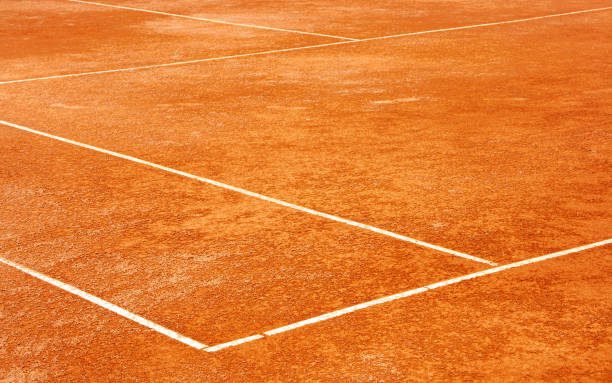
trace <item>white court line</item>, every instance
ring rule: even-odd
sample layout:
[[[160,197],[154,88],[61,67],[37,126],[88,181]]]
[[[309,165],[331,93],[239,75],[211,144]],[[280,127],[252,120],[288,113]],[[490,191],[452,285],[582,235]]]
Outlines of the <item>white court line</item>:
[[[562,13],[539,16],[512,20],[477,24],[465,26],[454,27],[431,30],[384,36],[360,39],[359,42],[371,41],[394,38],[409,36],[413,36],[434,33],[436,33],[485,27],[525,22],[558,17],[603,11],[612,9],[612,5],[611,7],[606,7],[584,10],[575,11]]]
[[[211,352],[215,352],[225,348],[236,346],[241,344],[246,343],[263,338],[264,338],[264,335],[258,334],[255,335],[239,339],[225,343],[220,344],[206,348],[205,351]]]
[[[435,283],[429,285],[373,300],[328,313],[304,320],[291,324],[264,332],[263,334],[258,334],[230,342],[224,343],[203,349],[208,352],[215,352],[219,350],[274,335],[344,315],[373,306],[389,302],[443,287],[459,283],[468,280],[535,263],[597,247],[612,244],[612,238],[606,240],[570,249],[501,266]]]
[[[253,56],[263,55],[286,52],[304,50],[308,49],[352,43],[354,41],[343,41],[339,42],[329,43],[318,45],[288,48],[248,53],[224,56],[191,60],[165,63],[123,68],[103,70],[66,74],[54,75],[42,77],[22,79],[16,80],[0,81],[0,85],[6,84],[10,84],[53,79],[76,77],[87,76],[91,75],[133,71],[158,68],[178,66],[214,61]]]
[[[93,75],[151,69],[186,65],[214,61],[238,58],[304,50],[319,48],[337,45],[351,44],[379,40],[444,32],[509,24],[578,14],[610,10],[612,7],[607,7],[563,13],[527,18],[496,22],[463,26],[441,29],[430,30],[394,35],[375,37],[363,39],[346,41],[290,48],[271,50],[241,54],[216,57],[173,62],[104,70],[54,75],[16,80],[0,81],[0,85],[11,84],[35,81],[86,76]]]
[[[192,16],[145,9],[124,6],[81,0],[66,0],[71,2],[102,6],[121,9],[156,14],[161,15],[207,22],[227,25],[244,27],[260,29],[277,31],[324,37],[353,41],[357,41],[358,39],[351,38],[334,35],[325,34],[295,30],[271,27],[249,24],[239,23],[200,17]]]
[[[363,229],[414,244],[473,261],[495,266],[497,263],[480,258],[435,245],[365,224],[328,214],[253,192],[213,180],[195,175],[127,155],[122,154],[47,133],[15,124],[0,120],[0,124],[77,146],[123,159],[192,179],[249,196],[309,214]]]
[[[0,257],[0,263],[2,263],[63,290],[115,313],[121,316],[164,335],[185,344],[200,350],[208,346],[178,333],[128,311],[120,307],[77,288],[26,267]]]

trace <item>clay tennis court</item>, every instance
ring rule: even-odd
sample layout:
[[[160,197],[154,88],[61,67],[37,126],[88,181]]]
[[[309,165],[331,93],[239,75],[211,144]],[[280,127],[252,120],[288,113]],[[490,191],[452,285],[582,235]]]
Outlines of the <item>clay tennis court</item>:
[[[316,1],[4,0],[0,2],[0,295],[0,382],[209,382],[612,381],[612,3],[594,0]]]

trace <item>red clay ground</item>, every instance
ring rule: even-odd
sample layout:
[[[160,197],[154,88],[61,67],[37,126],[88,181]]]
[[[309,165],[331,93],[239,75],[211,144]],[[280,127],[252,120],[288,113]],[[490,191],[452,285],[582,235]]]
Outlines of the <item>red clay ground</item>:
[[[0,81],[4,81],[77,72],[101,70],[230,55],[339,41],[330,38],[279,32],[209,23],[87,5],[60,0],[3,0],[0,4],[0,34],[2,42]]]
[[[1,372],[5,382],[144,382],[240,381],[297,382],[373,381],[390,382],[434,381],[516,381],[607,382],[612,377],[610,324],[612,311],[609,288],[610,252],[609,248],[590,251],[476,280],[349,316],[214,354],[198,351],[143,328],[100,308],[91,305],[20,273],[3,268],[0,283],[4,298],[0,318],[3,333],[0,357]]]
[[[483,269],[487,266],[316,217],[311,216],[172,175],[167,175],[124,161],[16,131],[2,134],[11,145],[3,150],[0,162],[3,168],[12,170],[3,174],[2,199],[6,202],[1,217],[4,238],[1,251],[6,258],[68,283],[209,345],[232,340],[368,300]]]
[[[518,24],[359,43],[169,68],[0,85],[0,119],[131,155],[505,264],[609,238],[612,225],[612,137],[610,133],[612,12],[600,12]],[[350,305],[479,270],[487,266],[282,207],[56,141],[0,126],[0,195],[0,256],[61,280],[209,345],[247,336]],[[611,381],[610,246],[476,279],[211,354],[195,350],[0,264],[0,382],[151,381],[601,381]],[[2,33],[8,36],[0,80],[117,68],[338,41],[326,38],[227,26],[54,0],[39,2],[2,2]],[[223,3],[114,1],[118,4],[357,38],[542,15],[605,6],[605,2],[430,2],[366,4],[295,2],[282,8],[276,3]]]
[[[612,140],[609,131],[612,79],[609,59],[602,52],[610,51],[611,13],[599,13],[521,24],[329,47],[308,51],[208,63],[178,68],[7,85],[0,90],[5,120],[135,156],[319,210],[366,223],[495,261],[512,261],[606,239],[612,224],[611,176]]]
[[[335,1],[321,0],[296,1],[250,0],[178,0],[170,2],[166,0],[111,0],[99,2],[104,3],[229,21],[233,22],[255,24],[356,38],[367,38],[496,21],[507,20],[574,11],[584,9],[611,6],[608,0],[519,0],[515,1],[493,0],[480,1],[476,0],[447,1],[417,0],[379,0],[374,3],[368,1],[340,0]]]

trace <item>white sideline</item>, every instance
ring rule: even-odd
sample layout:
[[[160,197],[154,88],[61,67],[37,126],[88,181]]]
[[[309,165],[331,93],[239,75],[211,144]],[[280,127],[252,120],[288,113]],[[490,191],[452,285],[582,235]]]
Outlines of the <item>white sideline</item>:
[[[121,9],[168,16],[220,24],[252,28],[277,31],[324,37],[353,41],[357,41],[358,39],[326,34],[279,28],[251,24],[239,23],[200,17],[165,12],[117,5],[81,0],[66,0],[71,2],[102,6]]]
[[[473,261],[495,266],[496,263],[480,258],[432,244],[372,226],[314,210],[260,194],[213,180],[188,173],[127,155],[122,154],[47,133],[15,124],[0,120],[0,124],[63,142],[130,161],[168,172],[239,193],[299,211],[366,230],[435,250]]]
[[[0,81],[0,85],[20,83],[43,80],[78,77],[92,75],[132,71],[185,65],[237,58],[264,55],[304,50],[339,45],[349,44],[402,37],[422,35],[427,34],[469,29],[524,22],[571,15],[609,10],[612,9],[612,7],[607,7],[584,10],[519,19],[487,23],[423,31],[401,34],[368,38],[363,39],[342,41],[331,43],[280,49],[241,54],[173,62],[121,68],[64,74],[14,80]]]
[[[257,334],[252,336],[213,346],[203,349],[208,352],[215,352],[219,350],[274,335],[326,320],[344,315],[373,306],[408,297],[409,296],[419,294],[442,287],[451,285],[468,280],[500,272],[506,270],[559,257],[565,255],[605,245],[612,244],[612,238],[606,240],[542,256],[508,264],[439,282],[418,288],[402,292],[352,306],[314,317],[281,327],[267,331],[262,334]]]
[[[128,311],[120,307],[70,285],[11,261],[0,257],[0,262],[6,265],[52,285],[60,289],[75,295],[94,304],[104,308],[141,325],[180,342],[200,350],[208,346],[178,333]]]

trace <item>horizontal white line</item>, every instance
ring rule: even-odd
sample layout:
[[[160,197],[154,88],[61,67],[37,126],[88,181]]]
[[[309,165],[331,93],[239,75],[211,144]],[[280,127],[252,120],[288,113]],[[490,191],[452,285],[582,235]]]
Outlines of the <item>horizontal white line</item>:
[[[0,263],[2,263],[63,290],[115,313],[134,322],[153,330],[166,336],[197,349],[202,349],[208,346],[178,333],[128,311],[120,307],[70,285],[21,265],[0,257]]]
[[[378,305],[407,297],[472,279],[531,264],[559,257],[565,255],[582,251],[593,248],[612,244],[612,238],[598,242],[525,260],[512,263],[450,279],[414,289],[362,303],[311,318],[264,332],[265,336],[270,336],[296,329],[301,327],[344,315],[373,306]],[[232,342],[224,343],[222,347],[213,346],[206,349],[206,351],[217,351],[224,348],[247,342],[250,337],[240,339],[240,343],[234,344]],[[253,340],[262,338],[259,334]]]
[[[490,261],[466,254],[418,240],[369,225],[346,219],[287,202],[223,183],[157,164],[134,157],[93,146],[40,131],[4,121],[0,121],[0,124],[77,146],[123,159],[192,179],[252,197],[309,214],[363,229],[414,244],[473,261],[493,265],[497,265]]]
[[[213,19],[193,16],[158,11],[110,4],[80,0],[67,0],[67,1],[86,4],[108,7],[154,14],[174,17],[207,22],[227,25],[260,29],[309,35],[339,39],[357,41],[357,39],[333,35],[295,30],[271,27],[251,24],[239,23]]]
[[[403,34],[375,37],[356,40],[344,41],[291,48],[271,50],[249,53],[207,58],[156,64],[94,71],[54,75],[39,77],[4,81],[0,81],[0,85],[21,83],[35,81],[77,77],[93,75],[133,71],[187,65],[206,62],[246,57],[288,52],[327,47],[337,45],[352,44],[370,41],[435,33],[499,25],[524,22],[542,19],[593,12],[603,11],[612,9],[612,7],[599,8],[564,13],[547,15],[529,18],[504,21],[448,28],[422,31]]]

